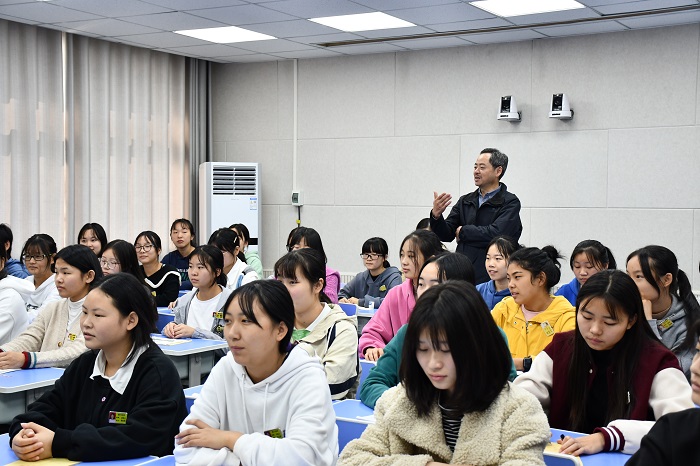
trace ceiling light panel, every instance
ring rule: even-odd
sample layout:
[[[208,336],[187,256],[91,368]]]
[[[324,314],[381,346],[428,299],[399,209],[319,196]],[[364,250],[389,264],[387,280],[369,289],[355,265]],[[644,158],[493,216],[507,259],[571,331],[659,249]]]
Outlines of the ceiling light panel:
[[[585,6],[574,0],[484,0],[470,2],[471,5],[501,17],[509,17],[552,12],[585,8]]]
[[[400,28],[416,26],[409,22],[381,12],[368,13],[349,15],[314,18],[310,18],[310,21],[347,32]]]

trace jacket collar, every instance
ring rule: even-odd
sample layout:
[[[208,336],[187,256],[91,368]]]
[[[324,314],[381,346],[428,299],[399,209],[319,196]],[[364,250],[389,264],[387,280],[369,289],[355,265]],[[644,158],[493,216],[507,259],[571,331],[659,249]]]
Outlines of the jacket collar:
[[[484,203],[484,204],[502,205],[504,202],[505,193],[507,192],[507,187],[504,183],[500,183],[500,190],[491,198]],[[478,205],[479,193],[479,187],[476,190],[466,195],[465,201],[473,204]]]

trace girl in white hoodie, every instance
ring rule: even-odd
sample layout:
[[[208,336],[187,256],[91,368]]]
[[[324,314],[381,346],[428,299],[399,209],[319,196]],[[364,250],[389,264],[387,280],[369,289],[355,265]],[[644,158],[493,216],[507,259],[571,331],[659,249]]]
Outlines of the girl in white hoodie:
[[[337,432],[331,400],[324,371],[318,359],[310,357],[302,348],[290,346],[291,331],[294,325],[294,306],[290,294],[282,283],[272,280],[261,280],[243,286],[234,291],[226,303],[224,335],[231,351],[215,366],[176,437],[175,456],[177,464],[200,465],[240,464],[244,466],[265,465],[334,465],[338,455]]]

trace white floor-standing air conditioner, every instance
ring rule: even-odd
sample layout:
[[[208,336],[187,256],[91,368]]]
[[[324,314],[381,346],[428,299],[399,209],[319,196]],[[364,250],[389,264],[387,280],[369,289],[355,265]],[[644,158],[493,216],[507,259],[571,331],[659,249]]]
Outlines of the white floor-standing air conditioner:
[[[260,254],[261,210],[260,193],[260,163],[219,162],[207,162],[200,165],[199,172],[199,244],[205,244],[212,232],[220,228],[228,228],[231,224],[240,223],[245,224],[250,233],[249,250],[256,251]]]

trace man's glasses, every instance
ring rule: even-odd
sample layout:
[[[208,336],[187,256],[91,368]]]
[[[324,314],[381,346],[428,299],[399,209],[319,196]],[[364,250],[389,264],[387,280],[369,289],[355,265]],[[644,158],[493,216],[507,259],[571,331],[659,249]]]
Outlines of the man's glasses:
[[[36,262],[40,262],[42,261],[46,258],[50,257],[50,255],[43,254],[37,255],[32,255],[26,254],[21,257],[22,261],[27,263],[33,260]]]
[[[153,245],[151,244],[147,244],[145,245],[137,245],[135,246],[135,250],[138,252],[150,252],[153,247]]]
[[[102,257],[99,261],[102,267],[109,270],[114,269],[119,265],[119,262],[112,260],[111,261],[103,258]]]

